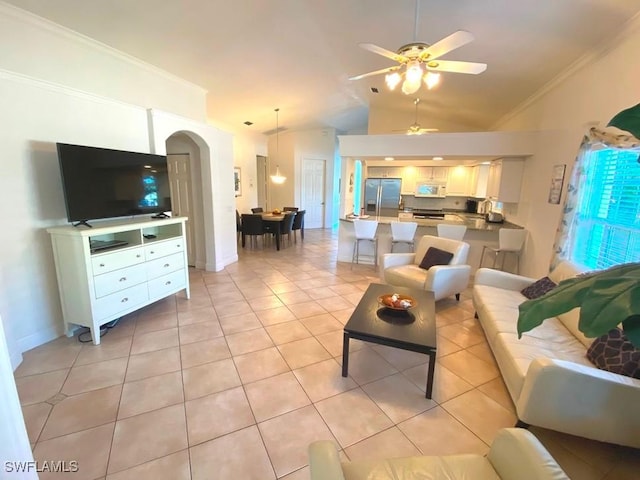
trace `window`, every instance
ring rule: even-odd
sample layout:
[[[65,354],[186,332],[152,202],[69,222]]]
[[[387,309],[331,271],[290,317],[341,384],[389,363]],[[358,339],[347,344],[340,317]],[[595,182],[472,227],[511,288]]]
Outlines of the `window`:
[[[577,218],[576,229],[572,239],[571,259],[592,269],[602,269],[617,264],[640,261],[640,165],[637,151],[614,149],[605,149],[590,152],[585,162],[585,181],[579,188],[579,195],[576,214]]]

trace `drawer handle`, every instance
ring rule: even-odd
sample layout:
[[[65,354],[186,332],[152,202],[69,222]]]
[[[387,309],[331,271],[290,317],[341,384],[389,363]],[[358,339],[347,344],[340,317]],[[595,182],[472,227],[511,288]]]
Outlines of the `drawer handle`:
[[[138,254],[137,253],[136,258],[140,258],[141,256],[142,255]]]
[[[121,282],[125,281],[128,279],[125,277],[123,277],[118,280]]]
[[[150,254],[154,254],[156,252],[154,251],[150,251]]]
[[[101,263],[100,265],[99,263],[99,267],[105,267],[105,264]]]
[[[164,284],[166,285],[170,285],[171,283],[171,281],[168,281]]]
[[[180,248],[181,246],[181,244],[177,244],[177,247]]]
[[[122,299],[121,302],[122,303],[128,302],[128,297],[126,297]]]
[[[165,266],[164,267],[166,268],[170,266],[171,265],[167,263],[163,265]]]

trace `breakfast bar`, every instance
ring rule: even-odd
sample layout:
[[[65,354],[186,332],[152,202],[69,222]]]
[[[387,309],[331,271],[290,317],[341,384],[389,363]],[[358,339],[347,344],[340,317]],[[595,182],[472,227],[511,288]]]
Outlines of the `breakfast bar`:
[[[378,256],[391,252],[391,230],[390,225],[392,221],[409,222],[414,222],[418,224],[415,236],[416,240],[424,235],[432,235],[437,236],[437,224],[465,225],[467,229],[463,240],[470,245],[468,263],[474,272],[479,266],[484,245],[496,247],[498,243],[498,231],[502,228],[510,228],[521,229],[522,227],[507,221],[500,223],[487,223],[482,215],[459,212],[447,212],[440,218],[415,218],[410,216],[388,217],[383,216],[375,217],[361,217],[365,220],[377,220]],[[348,216],[340,219],[338,246],[338,261],[351,263],[355,236],[353,225],[353,220],[360,217]],[[361,247],[361,255],[372,255],[371,246],[363,243]],[[394,248],[394,253],[408,252],[406,245],[400,244]]]

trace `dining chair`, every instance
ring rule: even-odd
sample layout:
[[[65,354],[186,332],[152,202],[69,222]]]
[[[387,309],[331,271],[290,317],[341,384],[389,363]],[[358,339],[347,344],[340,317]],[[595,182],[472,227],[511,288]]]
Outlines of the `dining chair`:
[[[438,224],[437,225],[437,233],[438,237],[446,238],[455,240],[462,241],[467,229],[465,225]]]
[[[481,268],[485,253],[488,250],[494,254],[494,259],[492,268],[496,268],[496,264],[499,256],[502,252],[502,259],[499,270],[504,270],[505,261],[507,254],[515,255],[515,273],[519,273],[519,263],[520,255],[527,233],[526,229],[521,229],[501,228],[498,233],[498,248],[486,245],[483,248],[480,263]]]
[[[294,242],[297,243],[297,231],[300,230],[301,240],[304,241],[304,216],[306,212],[305,210],[298,210],[296,213],[292,228],[294,236]]]
[[[296,212],[292,212],[288,213],[285,213],[285,217],[283,221],[280,222],[280,229],[281,243],[283,238],[284,240],[285,235],[287,236],[288,244],[291,245],[291,236],[293,224],[296,216]]]
[[[262,213],[264,211],[262,207],[253,207],[255,208],[251,208],[252,213],[256,214],[257,213]]]
[[[355,263],[359,264],[360,256],[360,242],[365,241],[370,242],[373,247],[373,258],[374,268],[377,268],[377,238],[376,234],[378,223],[376,220],[369,220],[355,219],[353,221],[355,236],[352,259],[352,265]]]
[[[246,240],[246,236],[250,236],[250,240],[252,245],[257,245],[257,238],[262,238],[263,234],[263,222],[261,214],[242,214],[241,216],[242,230],[241,234],[242,242],[242,247],[245,247]]]
[[[242,226],[241,217],[237,209],[236,210],[236,225],[237,237],[237,241],[239,241],[241,236],[242,230]]]
[[[393,252],[394,246],[399,243],[405,243],[409,245],[412,253],[414,249],[414,238],[417,227],[417,222],[405,222],[393,221],[390,223],[392,236],[391,245],[391,252]]]
[[[297,207],[283,207],[283,211],[285,212],[289,211],[292,212],[296,212],[300,209]]]

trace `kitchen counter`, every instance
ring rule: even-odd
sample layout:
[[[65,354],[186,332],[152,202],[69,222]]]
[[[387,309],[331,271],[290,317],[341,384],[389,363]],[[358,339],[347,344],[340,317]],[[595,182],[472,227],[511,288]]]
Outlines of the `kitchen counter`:
[[[450,213],[446,213],[444,218],[418,218],[376,217],[372,216],[362,219],[367,220],[377,220],[379,224],[388,225],[393,221],[408,222],[415,222],[420,226],[434,227],[441,224],[466,225],[468,230],[494,231],[496,232],[501,228],[508,228],[521,229],[522,227],[507,221],[500,223],[489,223],[485,221],[483,216],[478,214],[470,214],[462,212]],[[341,218],[341,222],[347,222],[352,223],[356,217],[347,216],[346,218]]]
[[[391,230],[390,225],[392,221],[409,222],[416,222],[418,226],[415,236],[416,242],[422,235],[437,235],[436,225],[441,224],[466,225],[467,229],[463,240],[470,245],[468,261],[473,273],[480,265],[482,252],[485,245],[498,247],[498,231],[502,228],[511,228],[520,229],[524,227],[506,221],[502,223],[487,223],[482,215],[448,211],[443,218],[399,218],[395,216],[377,217],[371,216],[362,220],[378,220],[378,226],[376,234],[378,238],[378,257],[391,251]],[[345,262],[351,262],[355,237],[352,217],[340,218],[338,245],[338,261]],[[371,254],[369,242],[363,242],[361,246],[361,254],[366,255]],[[406,244],[398,244],[393,251],[398,253],[406,251]],[[492,266],[492,258],[488,255],[484,260],[483,266]]]

